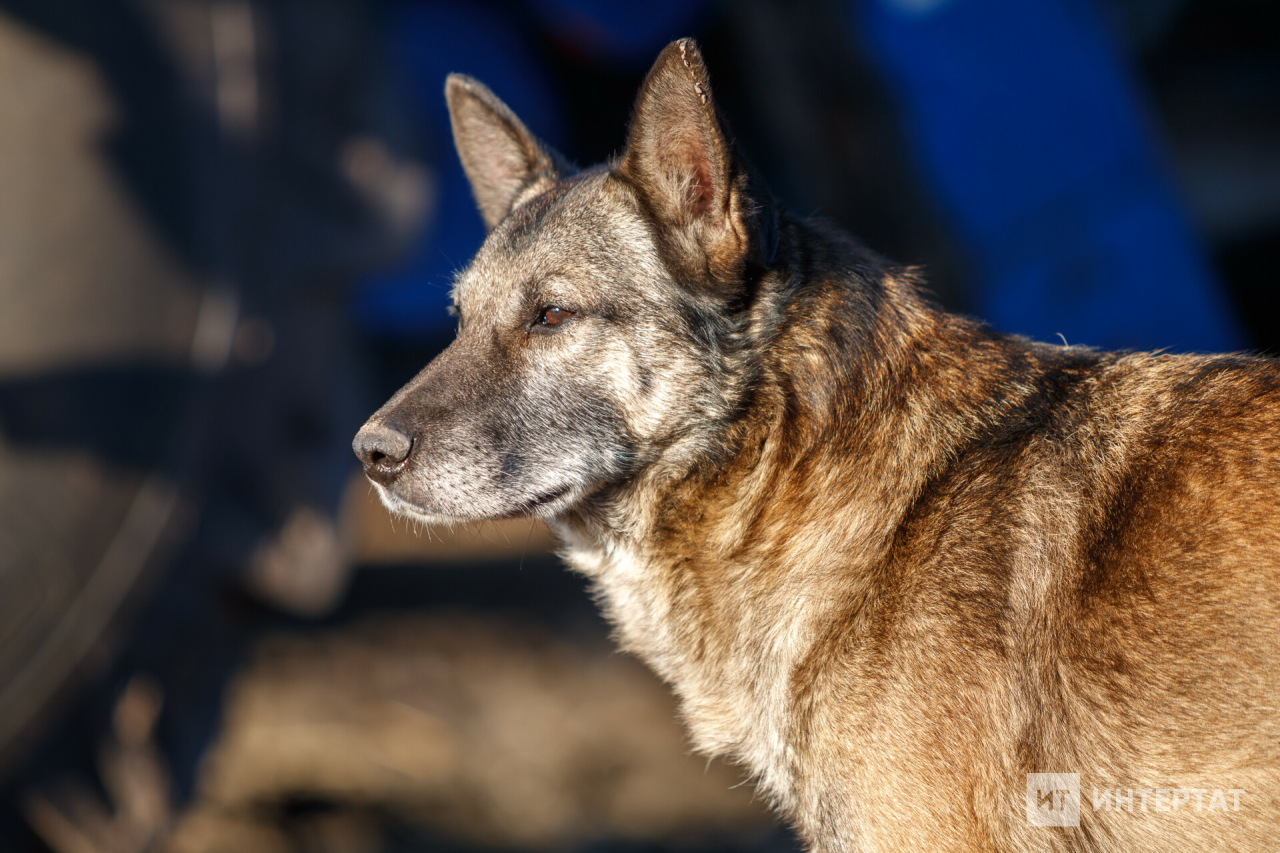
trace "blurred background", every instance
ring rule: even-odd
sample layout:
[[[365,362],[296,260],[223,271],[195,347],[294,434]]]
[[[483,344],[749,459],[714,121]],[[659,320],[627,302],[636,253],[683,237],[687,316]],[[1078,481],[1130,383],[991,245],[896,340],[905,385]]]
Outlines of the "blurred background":
[[[1266,0],[782,0],[605,2],[601,0],[0,0],[0,850],[18,853],[514,851],[793,851],[795,844],[733,767],[690,756],[668,692],[638,662],[616,653],[581,581],[557,564],[546,528],[529,522],[421,532],[390,521],[359,476],[348,444],[362,421],[448,342],[447,287],[484,236],[449,138],[442,79],[458,70],[485,80],[542,137],[583,165],[618,153],[635,89],[662,45],[679,35],[699,38],[737,142],[773,190],[795,210],[833,218],[891,258],[923,266],[938,300],[1014,333],[1107,347],[1280,352],[1273,294],[1280,264],[1280,25]]]

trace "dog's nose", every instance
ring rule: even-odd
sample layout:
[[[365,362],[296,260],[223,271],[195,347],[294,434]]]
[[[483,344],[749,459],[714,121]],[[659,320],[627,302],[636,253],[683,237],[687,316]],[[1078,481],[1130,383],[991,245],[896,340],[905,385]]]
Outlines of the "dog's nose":
[[[387,424],[367,423],[357,434],[353,442],[353,450],[361,461],[367,475],[376,482],[385,486],[390,485],[405,467],[413,447],[413,440],[395,427]]]

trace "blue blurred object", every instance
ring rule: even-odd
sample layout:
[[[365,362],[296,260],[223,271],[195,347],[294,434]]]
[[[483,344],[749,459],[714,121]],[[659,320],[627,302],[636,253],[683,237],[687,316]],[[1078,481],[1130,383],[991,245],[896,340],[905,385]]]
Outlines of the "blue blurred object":
[[[443,93],[445,77],[452,72],[464,72],[484,82],[528,124],[533,132],[557,147],[563,135],[561,115],[552,86],[520,30],[499,5],[441,2],[393,3],[387,10],[387,33],[394,69],[400,78],[425,140],[437,185],[430,222],[412,254],[393,269],[365,279],[357,293],[354,307],[356,322],[369,333],[390,337],[427,338],[451,333],[455,321],[445,313],[453,274],[467,264],[484,238],[484,228],[452,144],[449,119]]]
[[[973,311],[999,329],[1047,340],[1061,333],[1071,343],[1115,348],[1229,350],[1246,346],[1245,337],[1207,263],[1204,252],[1171,191],[1138,96],[1099,15],[1088,0],[855,0],[853,21],[900,108],[916,160],[969,255],[974,288]]]

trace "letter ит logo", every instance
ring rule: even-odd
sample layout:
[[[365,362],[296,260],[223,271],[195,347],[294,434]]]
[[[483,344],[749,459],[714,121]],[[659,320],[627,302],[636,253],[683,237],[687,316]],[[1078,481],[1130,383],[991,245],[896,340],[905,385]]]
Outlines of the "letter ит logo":
[[[1032,826],[1079,826],[1080,808],[1080,791],[1079,774],[1069,773],[1027,773],[1026,806],[1027,823]]]

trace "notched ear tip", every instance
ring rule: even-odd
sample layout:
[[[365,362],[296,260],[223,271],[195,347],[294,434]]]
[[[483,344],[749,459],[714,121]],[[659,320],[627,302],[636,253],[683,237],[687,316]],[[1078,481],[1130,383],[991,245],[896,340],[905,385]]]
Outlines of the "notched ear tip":
[[[689,280],[733,281],[749,249],[744,240],[752,207],[744,174],[714,103],[708,70],[696,42],[689,37],[671,42],[657,58],[639,92],[625,150],[616,173],[636,189],[667,234],[675,236],[666,244]]]
[[[693,37],[683,37],[670,42],[659,55],[658,65],[677,57],[685,64],[689,65],[696,64],[702,65],[703,61],[699,46]]]
[[[706,88],[709,81],[709,73],[697,42],[693,38],[685,37],[669,43],[660,54],[651,71],[655,75],[666,75],[683,68],[683,73],[691,76],[696,84]],[[703,103],[707,102],[704,96]]]
[[[621,168],[623,173],[647,183],[666,174],[679,176],[678,184],[686,191],[693,188],[698,207],[712,196],[722,194],[729,176],[731,155],[728,139],[714,106],[708,72],[694,38],[682,38],[668,44],[654,63],[638,95]]]

